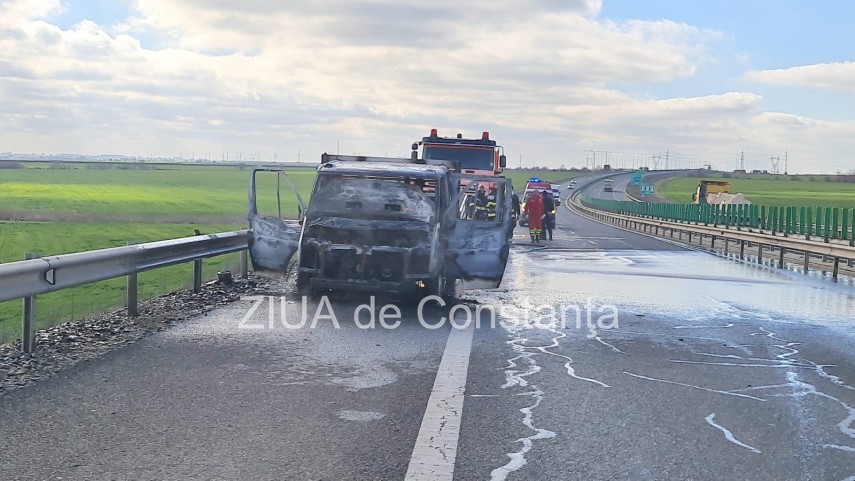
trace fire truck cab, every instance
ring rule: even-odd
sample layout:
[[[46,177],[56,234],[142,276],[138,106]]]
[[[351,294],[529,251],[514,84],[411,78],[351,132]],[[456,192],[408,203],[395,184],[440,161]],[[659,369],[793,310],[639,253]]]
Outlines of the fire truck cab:
[[[483,132],[480,139],[466,139],[460,134],[453,138],[439,136],[437,129],[431,129],[430,135],[412,145],[412,157],[422,159],[428,163],[432,161],[443,161],[452,163],[455,173],[483,176],[498,176],[506,165],[506,160],[503,147],[489,138],[489,132]],[[421,147],[421,155],[418,154],[419,147]]]

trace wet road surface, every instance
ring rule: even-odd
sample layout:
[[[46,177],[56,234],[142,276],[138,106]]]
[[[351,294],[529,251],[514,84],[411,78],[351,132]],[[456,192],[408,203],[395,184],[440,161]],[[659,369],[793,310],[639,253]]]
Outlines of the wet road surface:
[[[400,327],[383,329],[375,312],[376,329],[362,329],[353,318],[360,300],[334,300],[329,304],[307,303],[307,324],[331,308],[337,318],[319,317],[315,328],[295,326],[303,319],[301,300],[289,296],[285,301],[247,301],[208,314],[0,399],[0,479],[506,479],[701,480],[712,479],[795,480],[855,480],[855,299],[851,290],[769,269],[731,262],[584,219],[561,208],[554,240],[533,247],[520,227],[502,289],[467,293],[454,315],[459,321],[480,306],[480,327],[474,329],[426,328],[419,322],[417,305],[404,308]],[[450,312],[428,304],[422,320],[433,325]],[[363,309],[359,323],[368,324],[370,311]],[[499,315],[491,328],[490,307]]]

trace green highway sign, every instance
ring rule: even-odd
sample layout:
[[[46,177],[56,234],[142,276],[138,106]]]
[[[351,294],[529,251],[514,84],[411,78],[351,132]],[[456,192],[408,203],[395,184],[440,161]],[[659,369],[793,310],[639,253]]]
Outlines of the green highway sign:
[[[644,195],[649,195],[654,194],[655,190],[655,184],[641,184],[640,189],[641,194]]]

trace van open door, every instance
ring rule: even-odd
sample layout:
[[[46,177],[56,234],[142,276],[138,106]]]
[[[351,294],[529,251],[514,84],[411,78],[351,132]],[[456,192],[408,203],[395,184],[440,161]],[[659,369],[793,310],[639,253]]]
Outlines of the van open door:
[[[475,177],[456,174],[451,176],[453,187],[457,192],[456,198],[446,211],[447,238],[446,255],[446,277],[462,279],[463,289],[492,289],[500,286],[508,259],[513,229],[512,185],[510,180],[505,178],[484,176]],[[478,191],[483,186],[486,196],[495,188],[495,205],[488,205],[486,213],[478,199]]]
[[[284,171],[275,169],[253,169],[250,181],[248,201],[248,220],[252,235],[250,254],[254,271],[280,276],[285,276],[289,260],[298,251],[302,224],[306,209],[305,203],[291,180]],[[283,179],[291,190],[296,202],[289,195],[284,203],[282,197]]]

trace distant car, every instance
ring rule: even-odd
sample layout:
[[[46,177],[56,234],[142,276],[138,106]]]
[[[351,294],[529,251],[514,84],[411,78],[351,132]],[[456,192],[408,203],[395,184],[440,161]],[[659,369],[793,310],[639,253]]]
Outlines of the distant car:
[[[553,184],[552,188],[552,192],[553,196],[556,206],[560,204],[561,200],[560,195],[560,189],[558,185],[557,184]]]
[[[613,183],[612,179],[606,179],[604,183],[604,191],[607,192],[613,192]]]

